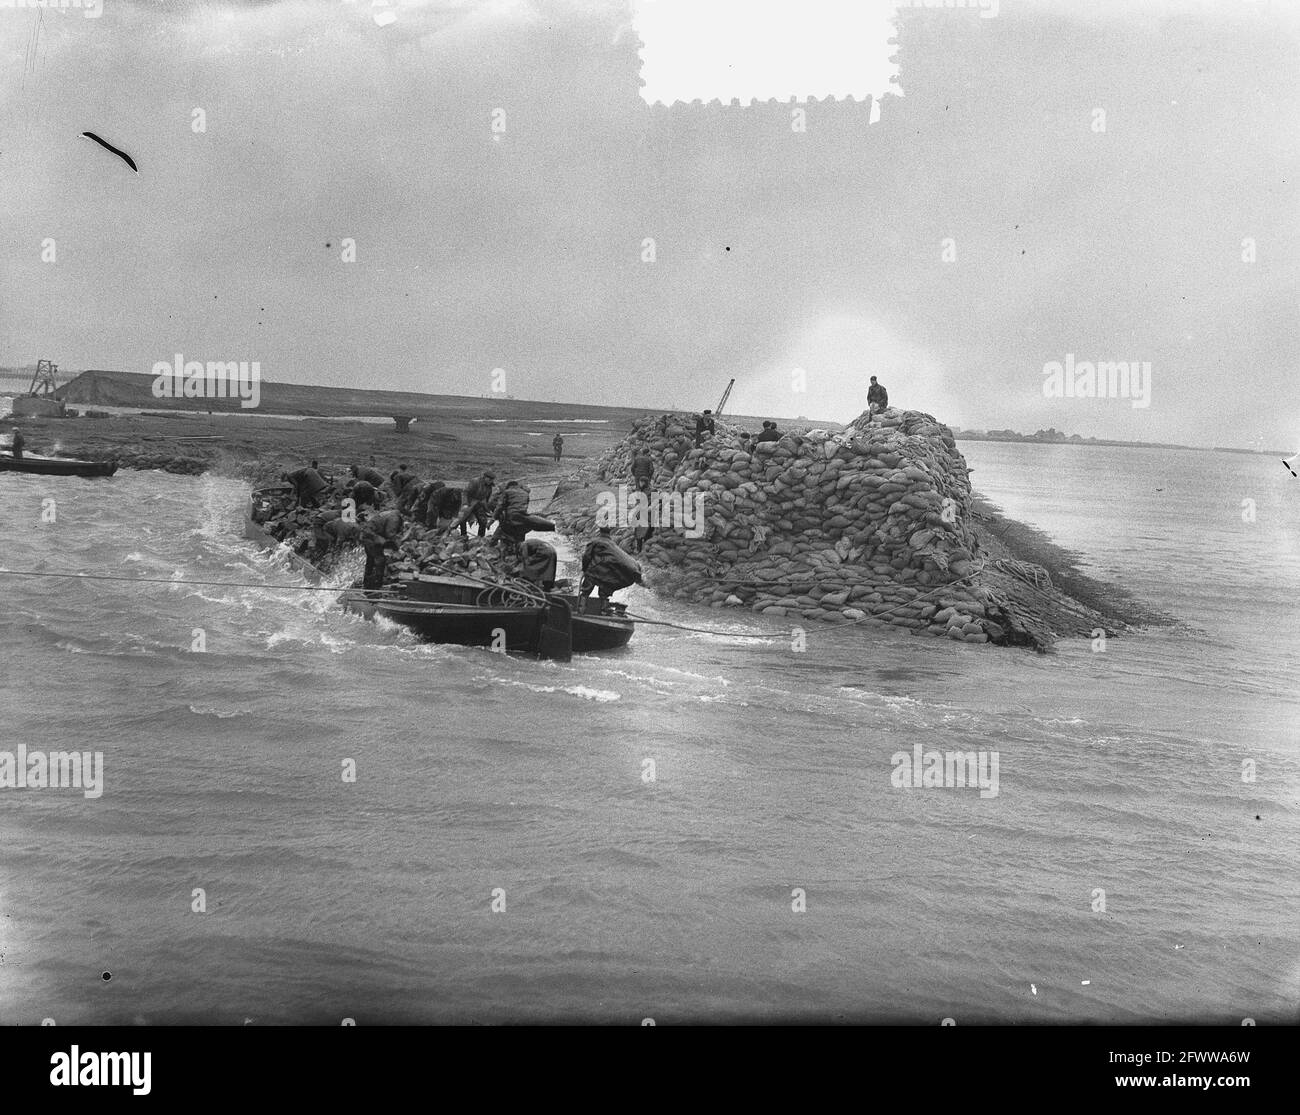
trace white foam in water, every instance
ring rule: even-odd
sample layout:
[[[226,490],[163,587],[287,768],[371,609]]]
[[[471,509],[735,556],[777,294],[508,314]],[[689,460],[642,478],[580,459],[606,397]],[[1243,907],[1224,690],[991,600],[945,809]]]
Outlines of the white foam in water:
[[[512,679],[493,677],[483,677],[474,680],[487,681],[496,685],[505,684],[523,688],[539,693],[552,693],[561,692],[599,702],[615,701],[621,699],[621,694],[615,691],[601,690],[582,685],[564,686],[543,686]]]

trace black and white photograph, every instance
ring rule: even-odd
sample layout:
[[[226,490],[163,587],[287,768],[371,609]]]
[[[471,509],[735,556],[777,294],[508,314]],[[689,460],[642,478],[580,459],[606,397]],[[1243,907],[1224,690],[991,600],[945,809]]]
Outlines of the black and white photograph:
[[[875,1028],[881,1062],[982,1040],[1052,1042],[1044,1079],[1087,1095],[1252,1091],[1251,1043],[1300,1024],[1300,3],[1254,0],[0,0],[0,1025],[30,1042],[19,1066],[38,1096],[183,1095],[195,1033],[253,1050],[370,1048],[384,1029],[413,1075],[433,1030],[481,1035],[637,1028],[627,1056],[658,1057],[652,1028]]]

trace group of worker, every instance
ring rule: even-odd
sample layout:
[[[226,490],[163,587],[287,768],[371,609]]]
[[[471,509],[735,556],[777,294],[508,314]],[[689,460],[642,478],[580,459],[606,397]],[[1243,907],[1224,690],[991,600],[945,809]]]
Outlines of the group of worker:
[[[477,537],[484,538],[492,521],[497,523],[495,539],[502,551],[520,557],[527,568],[529,555],[523,544],[529,531],[552,531],[555,524],[529,512],[530,492],[513,478],[498,488],[494,471],[487,469],[460,490],[441,481],[421,482],[404,462],[385,479],[372,460],[368,466],[350,465],[348,479],[340,483],[323,473],[317,461],[281,476],[292,488],[297,506],[317,510],[312,523],[316,548],[313,556],[319,557],[338,546],[361,544],[366,560],[362,587],[373,589],[383,588],[390,558],[408,524],[447,533],[458,529],[466,539],[471,521],[478,525]],[[614,542],[607,527],[602,529],[583,551],[579,611],[583,611],[592,592],[599,591],[602,612],[612,592],[642,581],[641,567]],[[647,488],[655,466],[647,453],[638,468]],[[557,434],[555,447],[558,459],[563,439]],[[554,558],[551,550],[550,579],[554,577]],[[350,498],[352,514],[344,511]]]

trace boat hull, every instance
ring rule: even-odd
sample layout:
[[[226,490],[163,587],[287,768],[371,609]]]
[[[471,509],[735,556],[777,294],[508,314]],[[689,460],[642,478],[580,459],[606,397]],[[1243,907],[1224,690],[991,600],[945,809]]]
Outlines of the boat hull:
[[[468,578],[424,575],[405,580],[398,589],[369,590],[353,588],[341,591],[340,602],[346,611],[370,620],[378,616],[408,628],[420,639],[434,643],[482,647],[567,661],[572,653],[593,653],[626,647],[636,629],[633,619],[615,614],[579,614],[577,594],[551,593],[532,598],[508,588],[489,587]],[[266,549],[279,550],[294,568],[316,583],[323,581],[323,571],[279,543],[259,522],[259,494],[255,492],[245,519],[244,536]]]
[[[515,653],[534,653],[543,611],[539,608],[492,608],[385,599],[378,594],[364,590],[348,590],[340,597],[345,610],[368,619],[378,616],[406,627],[424,641],[457,645],[492,647]]]
[[[118,468],[116,461],[86,461],[67,458],[56,458],[26,455],[19,459],[15,459],[9,454],[0,454],[0,472],[24,473],[42,475],[94,477],[111,477]]]

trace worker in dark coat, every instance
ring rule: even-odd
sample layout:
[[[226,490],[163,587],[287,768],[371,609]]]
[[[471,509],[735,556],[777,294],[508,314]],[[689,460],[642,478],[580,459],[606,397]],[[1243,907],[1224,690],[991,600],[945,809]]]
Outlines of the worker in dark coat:
[[[495,501],[495,514],[499,525],[497,535],[507,545],[519,545],[530,530],[550,531],[555,529],[554,523],[539,516],[529,514],[530,494],[528,489],[521,486],[518,480],[510,480]]]
[[[695,446],[699,448],[706,433],[711,436],[715,433],[715,423],[710,409],[706,409],[697,417],[695,427]]]
[[[417,505],[426,486],[412,475],[411,479],[403,484],[397,498],[396,507],[404,515],[410,516]]]
[[[593,589],[598,589],[603,613],[607,602],[614,591],[642,582],[642,574],[639,564],[613,541],[609,527],[600,527],[597,537],[588,544],[581,558],[582,577],[578,603],[578,609],[580,613],[585,611],[587,600]]]
[[[399,509],[408,510],[410,505],[406,509],[402,508],[403,498],[410,489],[415,488],[418,492],[419,482],[407,463],[401,463],[396,471],[390,474],[388,481],[389,490],[396,500]]]
[[[380,502],[379,492],[371,483],[364,481],[358,481],[352,485],[349,491],[356,508],[371,506],[378,507]]]
[[[304,507],[314,507],[318,505],[321,495],[330,487],[316,469],[305,467],[282,475],[282,479],[292,484],[297,502]]]
[[[446,521],[450,522],[456,519],[461,509],[463,501],[463,491],[459,488],[447,486],[441,489],[437,495],[436,500],[438,522]],[[435,502],[431,500],[431,510]]]
[[[388,561],[388,550],[394,546],[403,526],[402,517],[394,508],[386,511],[376,511],[369,516],[362,526],[360,535],[366,555],[366,563],[362,587],[369,589],[383,588]]]
[[[20,430],[15,426],[13,430],[11,445],[11,452],[12,456],[15,460],[19,460],[23,459],[23,452],[25,444],[25,439]]]
[[[326,509],[317,513],[313,520],[313,529],[316,557],[322,557],[333,548],[356,543],[360,540],[361,526],[354,520],[349,521],[343,518],[343,513],[336,509]]]
[[[560,462],[564,443],[564,439],[561,434],[557,433],[553,439],[552,443],[554,452],[554,458],[555,462]]]
[[[377,489],[382,487],[385,483],[385,479],[379,471],[372,467],[359,467],[354,463],[349,470],[352,477],[358,481],[364,481]]]
[[[441,481],[431,481],[420,485],[410,505],[410,512],[415,520],[422,525],[432,528],[437,526],[438,497],[445,487],[445,483]]]
[[[521,577],[537,585],[544,591],[552,591],[555,586],[557,566],[557,556],[555,548],[548,543],[537,539],[529,539],[521,545]]]
[[[877,382],[877,377],[871,375],[869,388],[867,393],[868,411],[873,414],[884,411],[888,406],[888,394],[886,388]]]
[[[775,422],[765,420],[762,424],[763,428],[761,433],[757,437],[756,441],[760,443],[767,442],[780,441],[780,435]]]
[[[634,480],[637,490],[649,492],[655,470],[655,462],[647,450],[641,449],[631,463],[631,474]]]
[[[489,510],[495,488],[495,473],[486,470],[481,476],[471,481],[467,486],[464,493],[464,504],[453,526],[459,528],[463,536],[468,536],[467,523],[472,518],[478,523],[478,537],[484,537],[490,520]]]
[[[648,497],[644,505],[639,504],[636,513],[639,519],[634,525],[634,548],[637,553],[642,553],[646,540],[655,532],[650,520],[650,499],[655,466],[654,460],[647,450],[641,449],[631,464],[631,472],[637,491]]]

